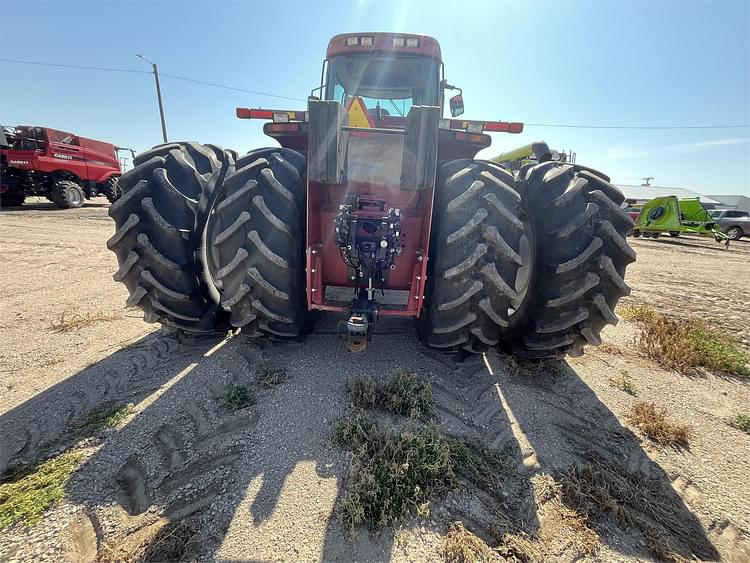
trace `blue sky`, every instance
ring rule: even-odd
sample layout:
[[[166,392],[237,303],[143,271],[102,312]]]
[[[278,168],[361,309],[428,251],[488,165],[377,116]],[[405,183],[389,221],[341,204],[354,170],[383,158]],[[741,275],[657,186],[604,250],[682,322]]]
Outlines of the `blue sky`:
[[[440,41],[449,81],[463,88],[467,118],[517,120],[529,123],[603,125],[750,125],[750,2],[515,2],[479,1],[239,2],[0,2],[0,57],[57,63],[150,70],[135,54],[140,51],[159,64],[160,72],[243,88],[303,98],[319,83],[321,64],[329,37],[345,31],[408,31],[431,34]],[[619,183],[638,183],[643,176],[653,176],[657,185],[688,187],[704,193],[750,193],[750,128],[674,130],[578,129],[527,126],[523,135],[493,135],[493,145],[482,157],[537,139],[544,139],[554,148],[575,150],[579,162],[601,169]],[[152,77],[147,74],[92,71],[0,63],[0,123],[48,125],[142,150],[161,141],[161,135]],[[273,143],[261,134],[262,122],[235,119],[235,106],[303,109],[303,104],[179,81],[164,76],[162,86],[170,139],[212,142],[243,151]]]

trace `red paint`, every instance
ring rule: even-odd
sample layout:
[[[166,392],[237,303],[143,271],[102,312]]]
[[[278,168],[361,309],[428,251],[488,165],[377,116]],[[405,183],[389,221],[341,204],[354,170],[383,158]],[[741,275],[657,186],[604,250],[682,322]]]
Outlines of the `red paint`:
[[[335,241],[334,219],[347,192],[357,193],[362,199],[385,200],[385,208],[399,208],[401,215],[401,232],[402,252],[395,260],[396,269],[387,271],[385,289],[410,291],[407,306],[391,306],[387,309],[381,309],[381,314],[408,316],[418,316],[424,289],[424,272],[426,268],[426,259],[419,261],[418,256],[426,257],[428,248],[433,194],[433,189],[416,192],[402,190],[397,186],[387,186],[350,182],[344,186],[308,182],[307,227],[307,253],[308,273],[307,287],[308,305],[309,309],[343,311],[348,310],[338,303],[324,300],[326,287],[355,287],[355,283],[348,277],[352,271],[343,261]],[[383,210],[359,211],[359,216],[378,218],[383,215]]]

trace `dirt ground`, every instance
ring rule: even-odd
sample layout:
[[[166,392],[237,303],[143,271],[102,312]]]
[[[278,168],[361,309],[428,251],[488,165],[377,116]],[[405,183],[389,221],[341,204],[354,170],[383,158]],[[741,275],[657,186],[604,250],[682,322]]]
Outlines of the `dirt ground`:
[[[625,321],[604,331],[605,348],[588,349],[582,357],[533,369],[496,352],[455,363],[422,347],[410,322],[396,319],[381,323],[371,347],[362,355],[349,355],[336,335],[336,318],[323,318],[305,342],[276,345],[244,337],[191,338],[166,334],[143,322],[137,311],[124,309],[126,290],[111,277],[118,264],[104,243],[114,230],[104,199],[75,210],[58,210],[41,202],[0,213],[0,470],[34,459],[64,431],[96,407],[133,402],[134,408],[126,420],[83,445],[86,457],[65,487],[65,496],[33,526],[14,525],[1,532],[0,560],[51,560],[88,561],[166,537],[187,543],[186,554],[200,559],[383,561],[440,560],[442,540],[451,521],[459,520],[480,537],[492,539],[487,499],[469,489],[435,502],[428,516],[406,521],[398,528],[348,539],[333,512],[346,487],[348,456],[330,444],[331,425],[349,411],[344,382],[355,374],[383,381],[397,368],[411,369],[432,384],[439,426],[452,434],[481,441],[512,456],[518,469],[498,496],[509,506],[528,508],[531,517],[516,525],[532,536],[545,527],[545,515],[536,507],[535,478],[541,473],[556,475],[592,452],[665,487],[662,500],[673,507],[676,524],[696,540],[695,557],[708,560],[750,561],[750,436],[728,425],[727,421],[750,406],[750,382],[713,375],[689,377],[665,370],[637,354],[631,345],[637,326]],[[750,242],[734,242],[728,250],[706,239],[630,240],[639,257],[626,276],[633,293],[623,303],[649,304],[673,315],[703,316],[738,334],[746,346],[750,343]],[[626,414],[641,399],[666,408],[673,419],[691,424],[695,432],[688,449],[656,447],[628,423]],[[560,553],[550,560],[648,561],[648,541],[636,531],[609,524],[596,528],[601,542],[594,554]],[[255,405],[233,412],[220,404],[227,383],[247,385],[257,397]],[[290,378],[270,390],[254,384],[253,371],[265,362],[286,368]],[[610,379],[626,373],[638,392],[635,397],[612,385]],[[74,327],[61,333],[61,319]]]

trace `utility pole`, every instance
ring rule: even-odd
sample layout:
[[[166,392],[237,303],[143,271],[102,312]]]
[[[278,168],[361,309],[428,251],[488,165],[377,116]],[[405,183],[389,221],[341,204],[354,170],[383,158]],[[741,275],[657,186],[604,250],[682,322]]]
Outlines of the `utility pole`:
[[[160,115],[163,138],[164,143],[168,143],[164,112],[159,79],[157,64],[147,58],[142,54],[138,53],[136,56],[151,64],[155,80],[156,89]]]

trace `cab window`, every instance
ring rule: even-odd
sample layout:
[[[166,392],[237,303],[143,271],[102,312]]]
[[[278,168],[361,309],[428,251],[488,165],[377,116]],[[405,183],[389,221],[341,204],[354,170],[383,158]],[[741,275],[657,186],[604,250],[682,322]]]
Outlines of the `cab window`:
[[[75,135],[65,132],[53,130],[49,129],[48,132],[48,137],[50,142],[52,142],[76,146],[80,145],[78,139]]]

